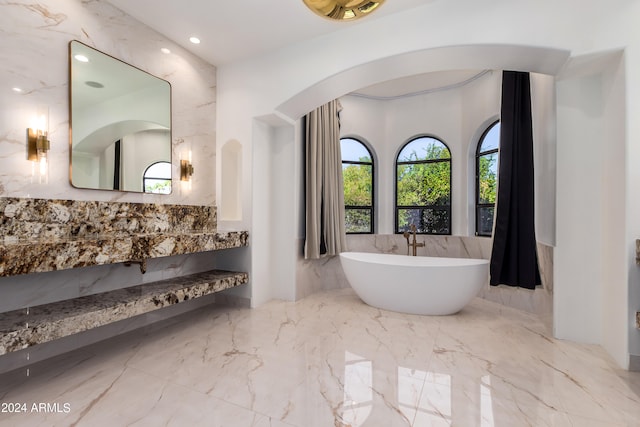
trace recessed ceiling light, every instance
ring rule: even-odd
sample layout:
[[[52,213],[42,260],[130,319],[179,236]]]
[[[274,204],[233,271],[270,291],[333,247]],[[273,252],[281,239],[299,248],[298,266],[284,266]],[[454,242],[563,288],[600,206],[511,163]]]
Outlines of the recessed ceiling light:
[[[81,62],[89,62],[88,56],[87,58],[86,56],[79,54],[78,54],[74,56],[75,59]]]
[[[20,93],[24,91],[20,88],[18,87],[14,87],[11,89],[15,92]]]
[[[196,44],[200,44],[200,39],[194,36],[191,36],[193,37],[189,37],[191,38],[189,39],[191,43]]]
[[[166,54],[170,54],[172,52],[167,48],[162,48],[160,49],[162,53]]]

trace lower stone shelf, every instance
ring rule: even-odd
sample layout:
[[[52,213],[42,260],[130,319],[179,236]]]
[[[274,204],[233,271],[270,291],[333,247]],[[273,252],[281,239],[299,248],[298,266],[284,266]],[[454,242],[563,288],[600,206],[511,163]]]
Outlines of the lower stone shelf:
[[[108,292],[71,299],[0,314],[0,355],[19,350],[142,314],[168,306],[234,287],[248,282],[248,273],[214,270],[135,286]]]

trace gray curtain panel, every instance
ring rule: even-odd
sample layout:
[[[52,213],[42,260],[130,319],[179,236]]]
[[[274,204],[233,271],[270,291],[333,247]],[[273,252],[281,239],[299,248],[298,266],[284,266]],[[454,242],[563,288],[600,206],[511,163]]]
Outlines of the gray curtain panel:
[[[304,251],[306,259],[318,259],[323,255],[334,256],[346,250],[346,235],[344,221],[344,200],[339,128],[339,114],[341,107],[339,101],[335,100],[316,109],[305,116],[305,168],[305,188],[306,230]]]

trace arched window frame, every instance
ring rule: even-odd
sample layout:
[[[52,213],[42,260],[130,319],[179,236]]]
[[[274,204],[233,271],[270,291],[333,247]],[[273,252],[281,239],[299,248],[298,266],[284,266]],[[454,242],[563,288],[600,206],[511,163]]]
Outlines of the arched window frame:
[[[446,213],[446,226],[444,231],[430,230],[424,230],[424,224],[416,224],[418,234],[451,235],[452,231],[451,205],[452,197],[452,164],[451,151],[449,147],[441,138],[428,134],[421,134],[413,137],[400,147],[396,156],[395,163],[395,208],[394,231],[398,234],[408,230],[408,226],[400,228],[400,211],[404,209],[413,209],[441,211]],[[401,165],[416,164],[435,164],[438,163],[448,163],[449,167],[449,174],[448,179],[449,185],[448,204],[418,205],[399,205],[398,200],[399,200],[398,185],[399,176],[398,172]],[[428,159],[409,161],[400,161],[400,156],[407,147],[416,141],[424,138],[432,139],[440,143],[448,151],[448,158]]]
[[[488,237],[492,237],[492,231],[487,232],[481,225],[482,213],[484,211],[492,209],[494,213],[491,214],[491,221],[492,225],[495,211],[495,201],[491,203],[481,202],[480,191],[481,187],[480,178],[480,162],[483,157],[499,153],[499,138],[497,148],[483,149],[483,146],[486,141],[486,137],[494,128],[500,124],[500,120],[496,120],[485,129],[478,142],[476,150],[475,163],[475,232],[476,236]],[[496,190],[497,192],[498,171],[496,171]]]
[[[142,186],[143,192],[147,192],[146,190],[147,180],[168,180],[170,184],[169,185],[169,193],[156,193],[159,194],[170,194],[172,188],[171,175],[170,173],[168,177],[146,176],[149,170],[156,165],[161,164],[169,164],[169,170],[171,170],[171,163],[166,161],[159,161],[153,163],[146,168],[143,174],[143,181]]]
[[[344,171],[345,166],[352,165],[367,166],[371,167],[371,205],[350,205],[345,202],[345,225],[348,226],[348,220],[349,211],[361,210],[368,211],[370,220],[368,230],[364,231],[347,231],[347,234],[373,234],[375,231],[375,222],[376,218],[375,211],[376,189],[376,169],[375,165],[376,159],[374,153],[374,151],[366,141],[360,137],[350,136],[345,136],[340,138],[341,144],[343,140],[352,140],[361,145],[367,152],[371,161],[369,162],[357,160],[342,160],[342,166]]]

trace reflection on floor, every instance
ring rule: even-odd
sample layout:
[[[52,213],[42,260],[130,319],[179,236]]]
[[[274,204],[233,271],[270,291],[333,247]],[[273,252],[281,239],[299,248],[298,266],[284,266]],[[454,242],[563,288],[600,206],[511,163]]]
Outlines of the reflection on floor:
[[[28,379],[23,371],[0,376],[0,426],[160,426],[297,426],[301,427],[410,426],[637,426],[640,418],[640,374],[617,370],[602,348],[553,340],[543,323],[534,316],[478,299],[457,315],[444,317],[413,316],[383,311],[365,305],[348,289],[316,294],[296,303],[274,301],[254,310],[211,306],[183,316],[179,319],[122,336],[31,367]]]

